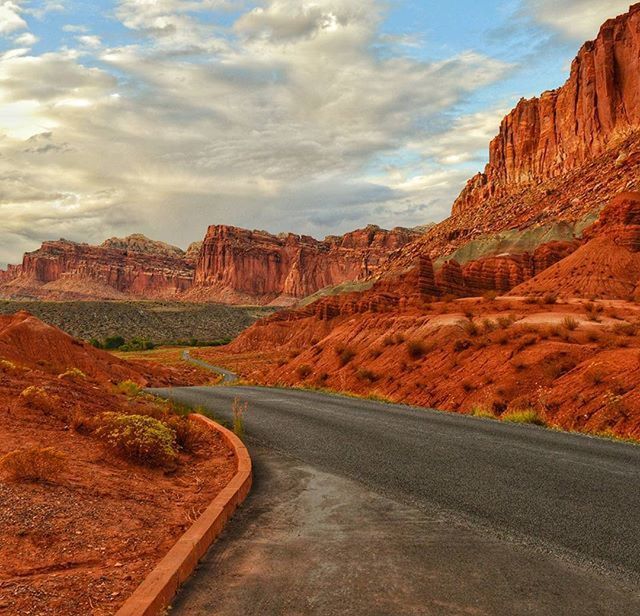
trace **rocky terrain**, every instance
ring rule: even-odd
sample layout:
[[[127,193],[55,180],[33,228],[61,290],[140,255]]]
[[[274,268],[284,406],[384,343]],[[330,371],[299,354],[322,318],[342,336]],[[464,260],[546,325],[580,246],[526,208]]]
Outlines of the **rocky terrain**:
[[[188,302],[220,302],[230,304],[289,305],[324,288],[378,276],[390,253],[419,238],[423,231],[398,228],[388,231],[372,226],[340,236],[329,236],[322,241],[306,236],[287,234],[277,236],[264,232],[220,225],[209,227],[204,241],[193,244],[186,251],[139,235],[109,239],[98,247],[63,240],[46,242],[36,251],[25,254],[21,265],[12,265],[0,273],[0,297],[15,299],[78,300],[171,299]]]
[[[150,341],[156,344],[195,340],[204,343],[233,338],[260,318],[273,314],[273,308],[251,308],[213,304],[197,304],[178,302],[93,301],[89,302],[77,301],[55,302],[0,300],[0,314],[10,314],[25,309],[43,321],[63,330],[73,336],[84,340],[97,339],[102,340],[111,336],[121,336],[127,340],[138,338]]]
[[[137,386],[202,384],[207,381],[196,369],[183,370],[178,364],[161,366],[142,361],[131,364],[81,342],[23,312],[10,316],[0,316],[0,525],[0,611],[9,614],[67,615],[77,616],[113,614],[122,603],[235,473],[236,460],[221,439],[198,431],[166,405],[139,395]],[[170,450],[159,450],[170,457],[156,465],[132,457],[133,450],[115,446],[114,432],[105,432],[115,419],[129,426],[152,425],[151,437],[159,430],[175,439]]]
[[[192,283],[195,266],[192,253],[188,255],[178,248],[136,234],[125,238],[111,238],[99,246],[94,246],[62,240],[46,242],[36,251],[25,254],[21,265],[9,266],[8,270],[0,275],[0,296],[7,298],[61,300],[123,299],[132,298],[157,299],[173,298],[188,289]]]
[[[484,172],[472,177],[452,207],[452,216],[430,230],[408,250],[401,251],[397,258],[400,263],[408,263],[416,254],[425,252],[434,258],[449,254],[470,240],[511,229],[530,229],[563,221],[573,224],[598,212],[619,192],[640,190],[640,36],[640,4],[634,4],[627,14],[605,22],[595,40],[585,43],[572,64],[570,77],[562,87],[529,100],[522,100],[502,122],[499,133],[490,145],[490,160]]]
[[[207,232],[196,268],[194,289],[185,296],[189,298],[223,301],[232,303],[291,304],[322,289],[346,282],[366,279],[380,274],[389,252],[400,249],[421,235],[420,231],[398,228],[388,231],[372,226],[340,236],[330,236],[321,242],[310,237],[291,234],[275,236],[263,231],[254,231],[224,226],[211,226]]]

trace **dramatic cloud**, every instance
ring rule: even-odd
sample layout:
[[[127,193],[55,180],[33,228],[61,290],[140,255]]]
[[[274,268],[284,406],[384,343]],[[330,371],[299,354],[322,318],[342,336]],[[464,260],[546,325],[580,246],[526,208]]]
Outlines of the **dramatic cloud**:
[[[138,231],[183,245],[200,237],[208,224],[225,223],[323,235],[375,222],[389,226],[422,224],[445,215],[470,171],[464,164],[480,165],[478,153],[498,127],[498,111],[461,117],[451,113],[477,91],[503,78],[510,66],[469,50],[435,62],[402,55],[381,31],[383,5],[371,0],[269,0],[257,8],[241,9],[242,1],[122,0],[114,14],[133,35],[127,45],[113,45],[104,33],[75,25],[63,28],[77,41],[77,49],[64,48],[35,56],[26,49],[35,39],[14,40],[15,48],[0,58],[0,211],[4,222],[0,231],[0,261],[16,259],[15,248],[30,248],[43,239],[60,236],[97,242],[109,235]],[[223,28],[210,12],[234,16],[231,25]]]
[[[564,0],[561,4],[556,0],[526,0],[527,8],[536,20],[545,26],[549,26],[569,38],[581,41],[595,38],[601,24],[607,19],[626,12],[633,0]]]

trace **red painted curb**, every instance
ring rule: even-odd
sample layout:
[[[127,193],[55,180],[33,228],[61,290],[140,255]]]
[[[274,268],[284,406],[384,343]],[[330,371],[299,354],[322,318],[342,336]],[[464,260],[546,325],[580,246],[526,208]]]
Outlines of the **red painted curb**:
[[[247,449],[234,433],[201,415],[192,415],[193,418],[220,432],[237,456],[238,470],[228,485],[223,489],[191,527],[185,532],[166,555],[142,582],[114,616],[158,616],[170,603],[182,583],[186,581],[208,549],[221,532],[239,504],[243,502],[250,490],[252,481],[252,463]]]

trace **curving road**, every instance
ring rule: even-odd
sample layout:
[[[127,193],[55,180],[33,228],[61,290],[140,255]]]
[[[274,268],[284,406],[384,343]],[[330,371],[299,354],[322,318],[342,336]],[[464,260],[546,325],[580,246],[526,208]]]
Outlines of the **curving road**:
[[[403,571],[407,594],[400,604],[368,603],[375,594],[362,592],[362,602],[345,611],[345,602],[314,609],[300,605],[320,575],[317,568],[310,570],[290,606],[260,607],[262,614],[463,614],[635,614],[640,613],[640,597],[637,582],[640,571],[640,447],[599,439],[421,409],[298,390],[224,386],[151,391],[189,404],[206,406],[219,420],[231,419],[230,404],[236,396],[250,404],[244,423],[249,444],[259,453],[257,460],[257,492],[246,509],[254,517],[311,497],[307,479],[292,489],[290,502],[278,504],[278,480],[285,483],[298,474],[325,477],[325,493],[343,494],[337,501],[354,503],[337,517],[337,528],[312,539],[307,549],[314,551],[333,541],[341,525],[359,539],[356,546],[345,535],[344,543],[332,550],[338,560],[327,565],[333,571],[343,571],[348,555],[363,550],[367,542],[357,531],[370,526],[375,537],[385,536],[385,544],[402,544],[409,528],[412,538],[405,550],[388,556],[388,568]],[[251,570],[235,571],[230,567],[227,582],[245,574],[245,589],[211,612],[212,572],[197,575],[177,604],[177,614],[252,613],[241,598],[267,591],[265,575],[252,577]],[[281,529],[277,514],[259,533],[247,518],[229,531],[240,533],[211,550],[217,563],[216,550],[231,550],[240,545],[253,554],[263,532],[270,536],[269,524]],[[296,523],[323,515],[323,494],[321,489],[312,506],[282,513],[295,530]],[[262,556],[262,567],[281,566],[286,579],[292,565],[267,550]],[[519,581],[505,586],[505,576],[490,571],[493,562],[506,570],[519,569]],[[375,558],[361,570],[365,581],[369,574],[379,590],[381,579],[375,573],[379,564]],[[471,582],[467,571],[470,561],[483,568],[480,586]],[[441,590],[446,598],[463,593],[450,607],[429,602]],[[384,520],[399,515],[405,521],[391,531]],[[464,536],[466,548],[460,553],[450,547]],[[415,524],[427,524],[426,536],[416,536]],[[431,592],[413,607],[410,598],[421,597],[427,587]],[[329,584],[317,596],[333,597]],[[279,546],[292,539],[286,533],[276,541]]]

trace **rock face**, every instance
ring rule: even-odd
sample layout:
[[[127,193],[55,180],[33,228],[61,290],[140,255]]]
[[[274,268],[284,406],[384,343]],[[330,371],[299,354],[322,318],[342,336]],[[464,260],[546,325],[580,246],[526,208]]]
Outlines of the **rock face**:
[[[360,280],[379,274],[390,252],[399,249],[420,236],[419,232],[400,228],[388,231],[372,226],[340,236],[330,236],[321,241],[305,236],[290,234],[276,236],[263,231],[253,231],[227,226],[210,226],[201,248],[196,269],[194,287],[187,297],[199,300],[220,300],[235,303],[246,301],[262,303],[292,303],[321,289],[350,281]]]
[[[452,253],[471,240],[513,229],[531,229],[558,222],[577,223],[590,216],[596,218],[599,211],[620,192],[640,191],[640,4],[634,4],[628,13],[604,23],[597,38],[582,47],[572,65],[569,79],[562,87],[529,100],[523,100],[504,118],[498,134],[490,145],[490,161],[483,172],[471,178],[453,206],[451,216],[425,233],[424,237],[393,257],[397,266],[406,266],[423,252],[435,258]]]
[[[489,198],[506,196],[517,190],[566,173],[602,154],[611,146],[619,143],[640,125],[640,4],[633,5],[628,14],[608,21],[603,25],[596,40],[585,44],[573,62],[569,79],[563,87],[543,94],[538,98],[522,100],[512,112],[504,118],[498,135],[490,144],[490,160],[484,172],[471,179],[453,207],[453,215],[477,206]],[[628,153],[620,151],[619,162],[623,162]]]
[[[120,299],[129,297],[146,299],[170,298],[184,292],[191,286],[195,266],[180,249],[163,243],[149,240],[140,234],[121,239],[112,238],[99,247],[62,240],[43,243],[40,249],[24,255],[22,265],[10,267],[0,280],[0,295],[7,297],[26,297],[42,299]]]

